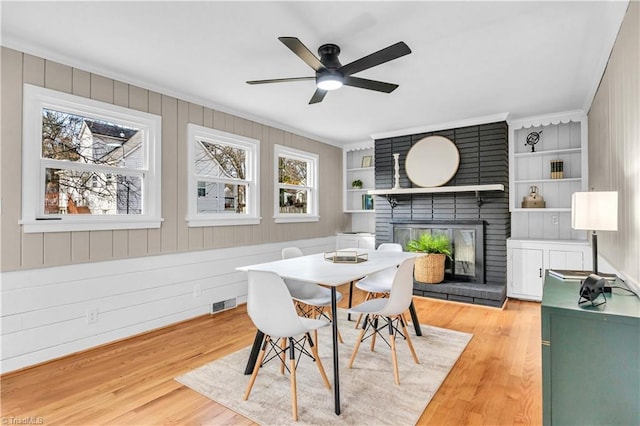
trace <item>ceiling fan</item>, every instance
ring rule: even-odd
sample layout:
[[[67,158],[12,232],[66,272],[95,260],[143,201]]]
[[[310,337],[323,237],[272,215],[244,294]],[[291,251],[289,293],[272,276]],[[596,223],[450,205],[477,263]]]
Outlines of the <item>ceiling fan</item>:
[[[248,85],[259,84],[315,80],[317,88],[308,104],[313,104],[321,102],[328,91],[337,89],[344,85],[382,92],[389,93],[396,89],[399,85],[356,77],[352,75],[411,53],[410,48],[403,42],[399,42],[345,65],[341,65],[338,58],[341,49],[335,44],[323,44],[318,48],[319,60],[297,37],[278,37],[279,40],[313,69],[316,75],[312,77],[300,77],[247,81]]]

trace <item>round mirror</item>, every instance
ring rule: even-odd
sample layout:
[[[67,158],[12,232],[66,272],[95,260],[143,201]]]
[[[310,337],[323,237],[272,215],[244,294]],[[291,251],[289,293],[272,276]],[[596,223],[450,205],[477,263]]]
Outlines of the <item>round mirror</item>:
[[[405,162],[405,168],[407,176],[415,185],[422,187],[433,187],[440,186],[448,182],[455,174],[458,169],[460,159],[458,150],[455,144],[448,138],[441,136],[430,136],[422,139],[412,146],[407,154]]]

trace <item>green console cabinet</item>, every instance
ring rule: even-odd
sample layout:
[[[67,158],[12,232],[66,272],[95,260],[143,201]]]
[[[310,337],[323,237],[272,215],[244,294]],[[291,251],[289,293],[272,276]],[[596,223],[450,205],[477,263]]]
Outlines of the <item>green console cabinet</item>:
[[[593,307],[590,302],[578,305],[580,280],[562,280],[546,272],[541,311],[542,339],[543,418],[544,425],[640,425],[640,298],[620,289],[613,289],[613,294],[606,294],[608,303]],[[624,285],[618,281],[611,285]]]

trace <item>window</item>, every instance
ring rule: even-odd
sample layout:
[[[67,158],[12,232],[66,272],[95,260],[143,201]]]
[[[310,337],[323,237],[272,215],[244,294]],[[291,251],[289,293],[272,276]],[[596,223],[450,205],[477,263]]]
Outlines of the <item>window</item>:
[[[160,170],[161,146],[161,120],[159,116],[26,84],[24,88],[22,207],[22,223],[24,232],[52,232],[82,230],[157,228],[161,225]]]
[[[188,204],[188,227],[254,224],[260,224],[259,193],[258,179],[259,173],[259,141],[257,140],[203,127],[189,123],[188,128],[189,154]]]
[[[275,163],[275,208],[274,217],[276,222],[303,222],[318,221],[318,155],[278,145],[274,145]]]

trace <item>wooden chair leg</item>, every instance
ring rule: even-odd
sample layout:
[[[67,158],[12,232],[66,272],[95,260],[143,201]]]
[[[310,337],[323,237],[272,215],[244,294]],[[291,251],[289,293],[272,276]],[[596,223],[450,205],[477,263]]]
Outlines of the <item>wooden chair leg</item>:
[[[307,333],[307,338],[313,354],[321,376],[325,385],[329,389],[331,389],[331,385],[328,379],[322,363],[319,356],[318,352],[317,347],[311,339],[309,333]]]
[[[260,353],[253,370],[250,380],[243,398],[243,400],[247,400],[249,396],[256,379],[259,370],[264,359],[267,347],[271,339],[270,336],[266,336]]]
[[[372,326],[374,330],[374,332],[371,338],[371,343],[370,350],[373,352],[375,349],[376,337],[377,339],[378,316],[375,316],[371,321]]]
[[[295,350],[292,337],[289,341],[290,349],[290,379],[291,387],[292,409],[292,416],[294,421],[298,421],[297,398],[296,376],[295,361]]]
[[[348,368],[352,368],[352,366],[355,360],[360,344],[361,343],[365,333],[367,327],[363,327],[359,335],[357,340],[353,351],[349,361]],[[365,317],[365,321],[367,320]]]
[[[420,363],[416,353],[407,329],[405,324],[406,324],[402,317],[401,319],[400,317],[400,322],[402,326],[403,332],[404,334],[412,356],[416,364]]]
[[[392,359],[393,365],[395,384],[398,385],[400,384],[397,358],[396,347],[395,336],[395,332],[390,319],[389,324],[390,342]]]
[[[407,322],[405,314],[407,312],[401,314],[401,316],[403,321],[405,325],[409,323]]]
[[[280,339],[280,344],[281,352],[279,356],[281,360],[280,367],[280,374],[284,374],[286,360],[285,356],[286,346],[287,342],[285,337]]]

